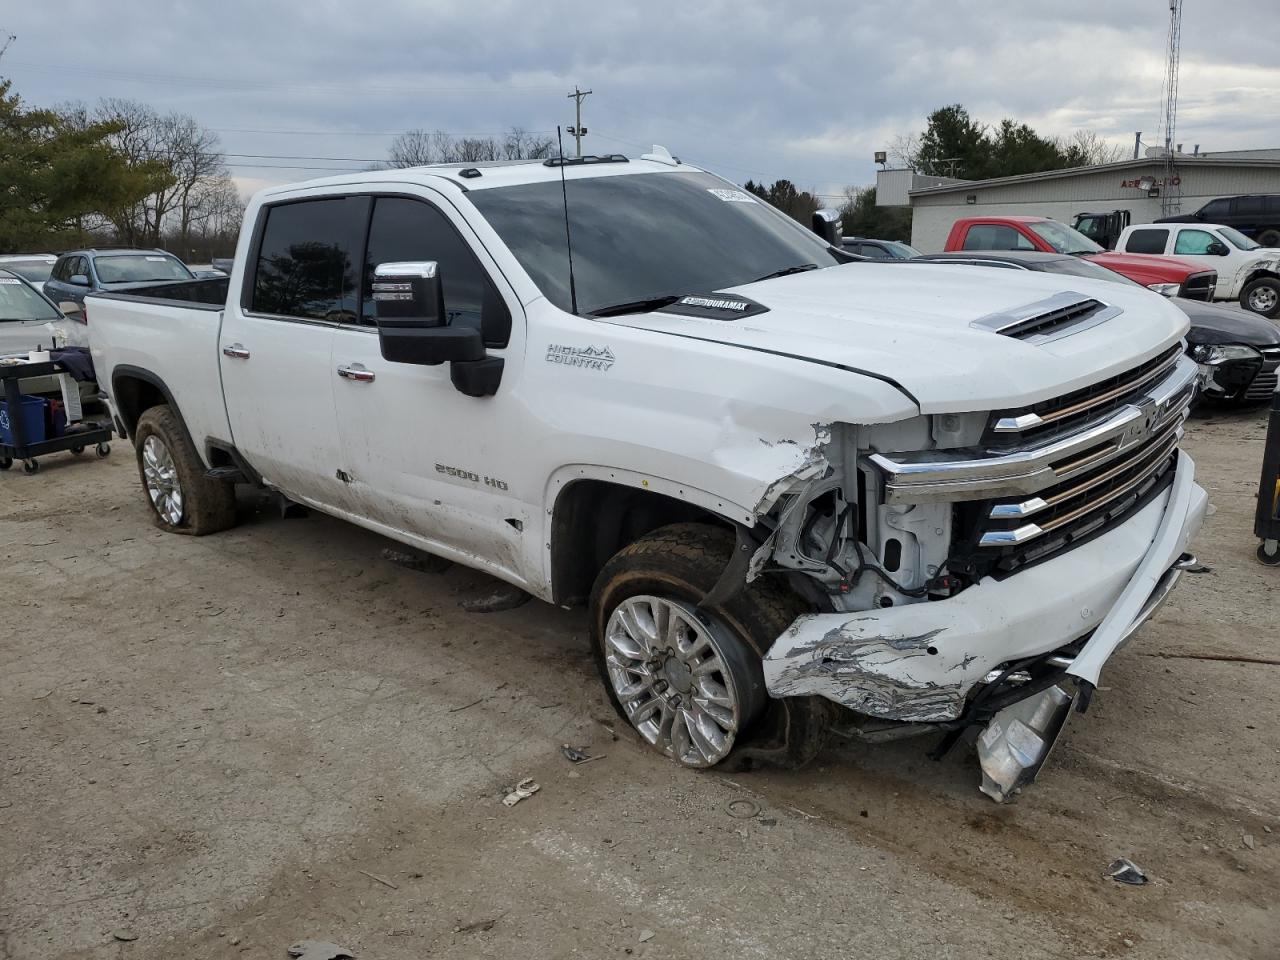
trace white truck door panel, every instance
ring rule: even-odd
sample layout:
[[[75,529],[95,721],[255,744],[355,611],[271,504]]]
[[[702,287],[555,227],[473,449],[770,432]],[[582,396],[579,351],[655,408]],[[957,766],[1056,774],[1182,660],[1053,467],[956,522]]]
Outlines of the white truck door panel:
[[[1215,296],[1219,299],[1234,299],[1239,293],[1237,278],[1240,268],[1248,255],[1229,243],[1212,228],[1199,225],[1174,225],[1167,253],[1181,259],[1188,260],[1206,269],[1217,270],[1218,280]],[[1211,243],[1221,243],[1229,252],[1225,255],[1210,254],[1206,251]]]
[[[346,325],[334,332],[334,369],[348,371],[336,381],[334,392],[344,469],[350,476],[348,510],[410,537],[451,548],[518,581],[535,577],[524,557],[523,532],[542,490],[521,491],[516,480],[523,440],[523,407],[511,398],[519,375],[523,331],[461,230],[468,230],[425,201],[401,197],[380,197],[375,201],[366,255],[362,326]],[[378,262],[437,261],[450,323],[481,325],[491,354],[507,359],[498,395],[477,399],[460,393],[451,383],[450,364],[424,365],[388,362],[382,358],[369,279]]]
[[[332,357],[334,333],[340,323],[354,319],[358,306],[359,265],[369,201],[366,197],[332,197],[277,205],[264,210],[255,263],[246,271],[250,285],[238,303],[228,303],[219,346],[224,392],[234,441],[238,449],[266,481],[297,500],[340,509],[346,495],[334,406],[335,372]]]

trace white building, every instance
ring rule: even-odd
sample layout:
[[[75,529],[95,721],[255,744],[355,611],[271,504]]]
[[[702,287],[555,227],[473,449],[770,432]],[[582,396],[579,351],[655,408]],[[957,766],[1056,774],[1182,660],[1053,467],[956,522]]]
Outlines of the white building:
[[[1148,158],[977,181],[924,176],[908,170],[881,170],[877,176],[877,201],[884,206],[908,205],[913,209],[912,246],[926,253],[941,252],[954,220],[965,216],[1016,215],[1044,216],[1070,224],[1077,213],[1128,209],[1134,223],[1149,223],[1162,216],[1162,193],[1172,188],[1183,214],[1194,212],[1211,199],[1247,194],[1280,194],[1280,148],[1177,155],[1173,183],[1167,185],[1164,159]]]

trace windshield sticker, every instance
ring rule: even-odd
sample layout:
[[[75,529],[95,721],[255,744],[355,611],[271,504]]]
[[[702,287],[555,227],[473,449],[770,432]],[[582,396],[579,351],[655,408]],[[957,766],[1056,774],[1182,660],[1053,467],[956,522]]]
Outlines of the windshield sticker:
[[[150,262],[166,262],[167,257],[159,256],[146,256],[145,259]]]
[[[547,349],[546,362],[567,366],[607,372],[616,361],[609,347],[578,347],[556,344],[549,344]]]
[[[708,188],[708,192],[725,202],[757,203],[756,199],[746,192],[739,190],[712,188]]]

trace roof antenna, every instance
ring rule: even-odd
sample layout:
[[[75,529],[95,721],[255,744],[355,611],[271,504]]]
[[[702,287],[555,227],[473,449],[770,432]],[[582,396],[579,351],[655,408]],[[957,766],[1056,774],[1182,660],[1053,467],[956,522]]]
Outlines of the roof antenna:
[[[566,245],[568,253],[569,283],[572,313],[577,315],[578,311],[572,251],[565,173],[566,160],[563,153],[563,146],[561,128],[558,124],[557,129],[557,140],[559,152],[559,163],[566,238]]]

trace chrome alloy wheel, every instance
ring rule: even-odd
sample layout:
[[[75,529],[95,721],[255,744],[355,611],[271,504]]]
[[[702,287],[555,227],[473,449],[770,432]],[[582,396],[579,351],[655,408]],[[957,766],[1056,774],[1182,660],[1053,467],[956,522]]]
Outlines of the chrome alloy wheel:
[[[1278,299],[1276,291],[1270,287],[1260,286],[1251,291],[1247,299],[1249,309],[1258,313],[1268,313],[1276,308]]]
[[[184,498],[174,462],[169,450],[161,439],[153,434],[145,439],[142,450],[142,464],[146,490],[159,516],[170,526],[176,526],[183,520]]]
[[[613,611],[605,629],[605,660],[609,679],[626,716],[644,739],[683,765],[700,768],[713,766],[729,755],[741,725],[751,716],[720,635],[723,628],[696,614],[691,605],[659,597],[642,595],[623,600]]]

